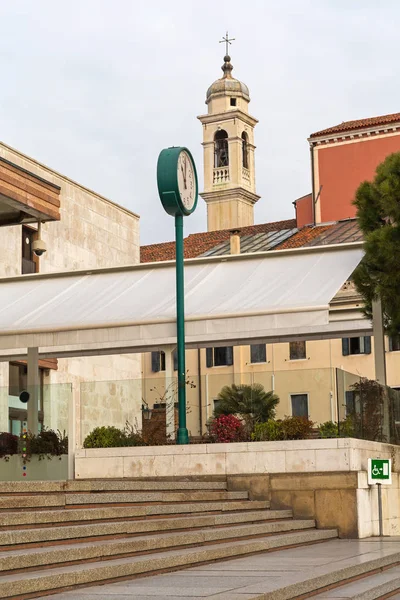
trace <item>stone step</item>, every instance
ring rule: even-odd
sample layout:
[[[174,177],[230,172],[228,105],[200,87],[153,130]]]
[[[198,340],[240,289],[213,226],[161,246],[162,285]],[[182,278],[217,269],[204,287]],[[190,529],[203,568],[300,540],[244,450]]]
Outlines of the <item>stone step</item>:
[[[159,504],[91,508],[82,507],[78,508],[70,508],[62,510],[55,509],[47,510],[8,512],[0,513],[0,531],[7,527],[17,527],[23,525],[38,527],[48,524],[50,526],[56,523],[79,523],[84,521],[123,520],[131,518],[144,518],[163,515],[182,515],[196,513],[223,513],[241,511],[263,510],[268,509],[270,505],[269,501],[229,501],[185,503],[175,504]],[[287,517],[291,517],[291,511],[281,511]]]
[[[258,536],[283,534],[290,531],[307,530],[315,527],[315,520],[287,520],[275,522],[265,522],[253,524],[228,525],[216,527],[215,523],[197,530],[192,530],[169,533],[158,533],[154,535],[136,536],[114,540],[106,540],[57,545],[48,545],[44,547],[0,552],[0,572],[44,566],[50,566],[65,563],[79,562],[91,560],[109,560],[114,556],[133,555],[139,553],[162,550],[167,550],[183,546],[200,546],[211,542],[218,543],[231,539],[248,538]]]
[[[11,509],[55,507],[60,507],[76,505],[111,504],[124,504],[158,502],[158,503],[169,502],[186,502],[222,500],[243,500],[248,499],[248,492],[237,491],[233,492],[215,490],[207,491],[194,491],[181,492],[169,491],[150,492],[146,491],[128,492],[109,492],[42,494],[33,495],[35,494],[19,495],[13,494],[0,496],[0,509]]]
[[[200,547],[192,547],[123,558],[100,561],[41,570],[34,572],[25,572],[4,575],[0,577],[0,598],[17,598],[21,596],[27,598],[36,596],[40,593],[44,595],[68,588],[80,587],[125,577],[132,577],[162,570],[172,570],[210,561],[226,559],[295,545],[318,542],[337,537],[337,530],[311,530],[293,532],[247,540],[230,540],[229,542],[208,544]],[[273,600],[280,600],[283,596]],[[284,596],[289,598],[295,596]]]
[[[87,524],[56,526],[41,528],[0,530],[0,546],[10,546],[24,544],[36,544],[45,542],[111,536],[135,535],[146,532],[179,530],[186,529],[193,529],[211,526],[220,526],[237,523],[248,523],[266,521],[277,521],[277,525],[283,520],[293,517],[291,511],[265,510],[232,513],[223,513],[200,516],[182,516],[175,518],[128,520]]]
[[[59,481],[32,481],[2,482],[0,496],[3,494],[11,494],[73,492],[121,491],[161,491],[170,490],[174,491],[189,490],[226,490],[227,486],[226,479],[222,480],[192,480],[188,478],[175,478],[172,480],[133,480],[129,479],[117,480],[89,480]]]
[[[381,598],[387,598],[389,593],[391,599],[395,600],[396,596],[392,596],[392,593],[400,590],[400,565],[369,576],[361,578],[346,584],[339,585],[334,588],[313,596],[316,600],[320,599],[342,600],[377,600]],[[400,598],[400,594],[396,597]]]

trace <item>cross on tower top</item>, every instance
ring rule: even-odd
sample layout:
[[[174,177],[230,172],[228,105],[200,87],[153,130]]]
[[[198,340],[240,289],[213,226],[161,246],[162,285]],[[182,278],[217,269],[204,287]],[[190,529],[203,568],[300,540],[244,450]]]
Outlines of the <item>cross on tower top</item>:
[[[230,43],[236,39],[234,38],[229,38],[229,35],[227,30],[226,35],[226,36],[222,38],[223,39],[218,42],[221,43],[225,42],[226,46],[226,50],[225,54],[228,55],[228,51]]]

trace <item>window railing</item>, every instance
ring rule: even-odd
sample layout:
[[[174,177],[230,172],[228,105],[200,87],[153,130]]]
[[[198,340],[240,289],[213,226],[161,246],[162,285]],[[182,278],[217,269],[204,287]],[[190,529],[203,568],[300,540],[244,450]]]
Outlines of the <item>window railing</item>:
[[[243,179],[246,183],[250,184],[250,170],[244,167],[242,169],[242,175]]]
[[[216,184],[221,184],[229,182],[230,178],[229,173],[229,167],[223,167],[219,168],[214,168],[213,177],[213,183]]]

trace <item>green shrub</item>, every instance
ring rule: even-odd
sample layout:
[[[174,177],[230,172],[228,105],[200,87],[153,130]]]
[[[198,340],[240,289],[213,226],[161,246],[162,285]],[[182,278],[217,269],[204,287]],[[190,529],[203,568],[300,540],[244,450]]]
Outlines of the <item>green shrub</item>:
[[[271,390],[267,392],[261,384],[254,383],[250,385],[246,384],[224,386],[217,397],[218,402],[214,410],[213,415],[216,419],[222,415],[234,415],[241,418],[244,424],[247,437],[249,440],[256,424],[264,422],[275,417],[276,407],[279,402],[279,397],[275,395]]]
[[[251,436],[251,441],[275,441],[284,439],[283,434],[282,421],[276,421],[271,419],[266,422],[257,424],[255,426],[254,431]]]
[[[335,422],[331,421],[327,421],[319,426],[318,428],[319,432],[321,438],[335,438],[339,437],[338,424]]]
[[[127,423],[124,429],[119,429],[113,426],[109,426],[97,427],[88,434],[83,443],[84,448],[98,448],[121,447],[125,447],[142,446],[146,445],[142,437],[139,433],[134,431],[132,427]]]
[[[18,436],[12,434],[7,432],[2,432],[4,433],[0,433],[0,458],[6,458],[14,454],[18,454]]]
[[[359,436],[355,433],[355,429],[353,421],[353,417],[350,415],[348,416],[347,416],[345,420],[340,422],[340,437],[344,438],[347,437],[357,437]]]
[[[282,422],[283,431],[285,440],[289,440],[308,439],[312,431],[314,423],[306,417],[302,417],[292,416],[290,417],[286,416]]]
[[[314,423],[306,417],[291,417],[287,416],[282,420],[276,420],[271,419],[264,423],[257,424],[251,437],[252,441],[274,441],[285,440],[308,439],[310,436]]]
[[[61,455],[68,454],[68,437],[65,432],[56,431],[49,429],[43,428],[39,434],[35,435],[30,432],[20,435],[18,442],[18,453],[25,455],[24,460],[29,462],[31,455],[38,455],[40,460],[45,457],[51,459],[54,455],[61,459]]]
[[[344,420],[339,423],[330,421],[324,423],[319,426],[319,433],[321,438],[335,438],[356,437],[354,424],[353,421],[353,417],[350,415]]]

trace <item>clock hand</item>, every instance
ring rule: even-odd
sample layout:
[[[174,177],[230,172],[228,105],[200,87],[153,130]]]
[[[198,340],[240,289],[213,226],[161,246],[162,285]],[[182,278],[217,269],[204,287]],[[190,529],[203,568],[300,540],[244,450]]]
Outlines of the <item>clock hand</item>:
[[[186,182],[186,177],[185,172],[181,163],[181,168],[184,181],[184,188],[186,191],[187,187]]]

